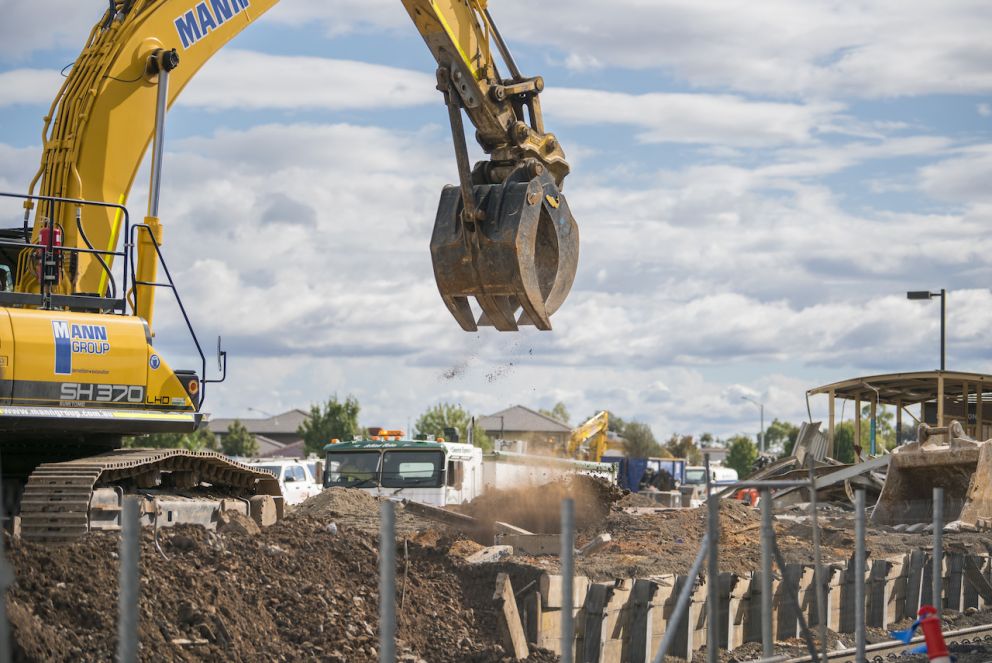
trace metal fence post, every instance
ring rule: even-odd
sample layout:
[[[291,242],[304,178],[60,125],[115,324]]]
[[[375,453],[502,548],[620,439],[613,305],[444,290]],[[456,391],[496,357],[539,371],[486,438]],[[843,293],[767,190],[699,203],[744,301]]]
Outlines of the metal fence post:
[[[574,631],[574,541],[575,537],[574,524],[574,500],[566,497],[561,504],[561,536],[560,569],[562,580],[561,656],[561,663],[573,663],[575,642]]]
[[[396,597],[395,560],[396,553],[395,536],[395,504],[387,499],[380,504],[379,597],[379,663],[394,663],[396,659],[395,648],[396,613],[395,606]]]
[[[817,605],[818,633],[820,641],[822,663],[827,663],[828,658],[827,635],[827,614],[821,549],[820,544],[820,533],[818,523],[816,478],[815,473],[815,462],[810,465],[809,471],[810,491],[810,503],[812,534],[814,550],[814,574],[815,594]]]
[[[773,535],[771,491],[767,488],[762,488],[760,495],[761,519],[761,538],[760,542],[762,579],[761,584],[761,630],[764,658],[771,658],[774,653],[772,614],[772,539]]]
[[[707,639],[706,650],[708,663],[717,663],[719,648],[719,633],[718,629],[719,609],[719,564],[718,553],[720,497],[710,493],[707,497],[708,517],[707,537],[708,541],[707,588]],[[707,484],[708,492],[710,487],[709,454],[706,458]]]
[[[122,532],[119,550],[120,570],[118,604],[119,609],[118,628],[118,644],[117,657],[118,663],[135,663],[138,658],[139,587],[140,583],[139,566],[140,549],[139,544],[140,525],[139,518],[139,504],[137,498],[125,497],[122,506]]]
[[[933,551],[932,582],[932,598],[933,604],[937,611],[938,615],[942,613],[943,607],[942,575],[943,571],[943,549],[942,545],[944,489],[936,486],[933,490]]]
[[[866,635],[865,608],[865,575],[866,559],[865,536],[865,491],[860,489],[855,491],[855,541],[856,545],[854,577],[855,589],[854,623],[856,647],[856,663],[864,663],[865,659]]]

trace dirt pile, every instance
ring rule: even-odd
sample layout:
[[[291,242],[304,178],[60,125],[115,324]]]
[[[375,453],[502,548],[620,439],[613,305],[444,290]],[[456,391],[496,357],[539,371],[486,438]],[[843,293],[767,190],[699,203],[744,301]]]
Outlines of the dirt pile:
[[[362,490],[335,487],[323,491],[297,506],[285,517],[289,522],[309,518],[321,520],[328,524],[333,523],[339,527],[357,530],[378,535],[380,514],[380,500],[373,495]],[[412,535],[427,528],[436,527],[437,523],[420,518],[407,512],[401,505],[397,504],[396,513],[396,530],[399,535]]]
[[[333,510],[306,503],[294,516],[252,537],[232,528],[219,534],[189,526],[161,532],[165,560],[155,550],[150,531],[142,533],[140,636],[142,660],[323,661],[356,662],[377,660],[377,538],[357,527],[341,526],[332,534],[323,516]],[[80,661],[113,660],[116,643],[118,569],[118,536],[94,533],[73,544],[56,548],[11,540],[8,554],[16,578],[7,600],[17,661]],[[507,657],[497,643],[495,612],[491,600],[497,572],[510,570],[516,587],[536,578],[537,570],[505,566],[463,567],[442,547],[425,546],[414,540],[399,544],[397,573],[398,593],[398,650],[410,660],[443,663],[462,661],[497,662]],[[556,657],[540,652],[528,660],[551,661]],[[340,500],[332,512],[342,514]]]

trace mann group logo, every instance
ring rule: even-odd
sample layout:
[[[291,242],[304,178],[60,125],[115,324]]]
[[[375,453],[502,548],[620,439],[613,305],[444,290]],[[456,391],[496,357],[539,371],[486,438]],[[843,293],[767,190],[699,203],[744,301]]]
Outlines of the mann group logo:
[[[111,348],[106,327],[102,325],[71,324],[65,321],[52,320],[55,349],[55,375],[72,375],[72,356],[76,354],[93,355],[104,355],[110,352]]]
[[[250,0],[210,0],[197,3],[194,8],[173,20],[184,49],[187,49],[208,35],[210,31],[216,29],[221,25],[250,6]]]

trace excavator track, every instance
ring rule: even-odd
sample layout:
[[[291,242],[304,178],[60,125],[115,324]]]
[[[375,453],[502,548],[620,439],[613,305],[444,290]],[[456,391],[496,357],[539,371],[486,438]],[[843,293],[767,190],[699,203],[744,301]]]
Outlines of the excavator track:
[[[79,538],[91,530],[91,518],[94,510],[119,510],[119,505],[94,504],[93,498],[96,488],[126,485],[138,488],[152,488],[162,475],[179,473],[189,487],[204,483],[214,486],[241,489],[243,496],[266,495],[281,497],[281,490],[276,479],[270,474],[231,460],[218,453],[171,449],[123,449],[77,460],[39,465],[29,477],[21,500],[20,517],[21,536],[26,540],[48,542],[61,542]]]

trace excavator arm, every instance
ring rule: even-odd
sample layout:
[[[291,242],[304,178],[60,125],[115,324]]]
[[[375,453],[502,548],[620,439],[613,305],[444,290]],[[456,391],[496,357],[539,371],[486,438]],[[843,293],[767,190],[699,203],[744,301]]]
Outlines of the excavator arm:
[[[64,295],[86,295],[116,301],[112,252],[121,244],[124,221],[121,209],[53,200],[59,198],[124,205],[148,145],[153,143],[148,213],[129,239],[137,247],[133,289],[128,295],[132,309],[151,326],[162,229],[158,214],[166,110],[208,59],[246,27],[257,20],[279,0],[109,0],[109,10],[92,31],[44,120],[42,164],[30,185],[25,210],[24,227],[32,245],[50,245],[47,253],[31,248],[23,250],[17,265],[16,289],[20,292]],[[569,167],[554,135],[544,131],[539,98],[544,80],[520,75],[482,0],[402,0],[438,62],[438,81],[451,118],[460,185],[443,191],[431,243],[435,275],[444,302],[465,330],[478,328],[468,297],[475,297],[483,310],[479,323],[510,331],[525,322],[550,330],[549,316],[561,305],[574,279],[578,254],[578,231],[560,187]],[[477,139],[491,158],[469,170],[461,109],[477,129]],[[74,251],[69,260],[52,261],[52,237]],[[501,78],[491,49],[494,43],[510,73]],[[39,264],[39,255],[49,257],[44,269]]]
[[[442,194],[431,242],[434,271],[442,299],[464,330],[475,331],[478,325],[491,325],[502,331],[516,331],[519,324],[532,324],[543,330],[551,329],[550,316],[560,307],[572,286],[578,263],[578,228],[560,188],[570,168],[555,135],[545,132],[539,97],[545,83],[541,77],[523,77],[487,9],[487,0],[402,0],[438,64],[437,80],[448,110],[459,173],[459,187],[447,187]],[[491,159],[480,162],[470,171],[462,119],[462,109],[476,128],[476,140]],[[492,46],[499,51],[509,76],[500,76]],[[483,312],[477,322],[468,298],[475,297]]]
[[[138,232],[137,281],[154,282],[158,267],[150,235],[161,244],[162,232],[157,213],[164,109],[157,106],[171,106],[189,81],[217,51],[276,4],[277,0],[111,0],[109,10],[91,32],[44,120],[42,161],[27,194],[125,204],[148,144],[155,138],[156,145],[146,232]],[[66,247],[112,252],[119,245],[124,227],[119,209],[45,201],[35,203],[25,202],[25,228],[33,207],[35,216],[30,242],[37,244],[46,227],[56,227]],[[60,294],[106,295],[114,256],[80,252],[75,260],[65,262],[47,285]],[[17,289],[22,292],[39,292],[40,271],[30,260],[36,252],[25,250],[18,265]],[[154,287],[139,287],[132,304],[139,315],[152,324]],[[168,85],[163,85],[163,72],[167,75]]]
[[[606,451],[609,426],[609,415],[607,411],[601,411],[572,430],[566,449],[567,457],[576,457],[584,447],[589,460],[599,462]]]

